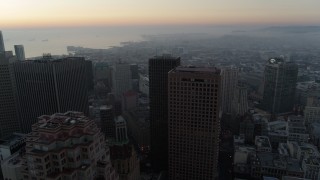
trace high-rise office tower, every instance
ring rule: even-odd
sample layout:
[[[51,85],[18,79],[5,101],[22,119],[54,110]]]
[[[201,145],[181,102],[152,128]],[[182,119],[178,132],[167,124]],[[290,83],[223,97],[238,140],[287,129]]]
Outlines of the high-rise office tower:
[[[174,68],[180,65],[180,57],[173,57],[169,55],[165,55],[161,56],[157,56],[153,58],[149,59],[149,87],[150,109],[150,115],[151,147],[151,154],[152,162],[154,169],[158,171],[161,170],[168,169],[168,72]]]
[[[240,81],[236,87],[236,89],[233,101],[233,112],[232,114],[236,116],[238,115],[242,116],[246,113],[248,112],[248,103],[247,88],[245,84],[246,83],[241,82]]]
[[[117,99],[121,100],[122,94],[132,89],[132,82],[130,64],[128,64],[123,62],[119,62],[113,65],[112,76],[113,82],[112,84],[113,88],[113,92],[116,96]]]
[[[17,60],[21,61],[25,60],[25,55],[24,46],[22,45],[14,45],[15,52]]]
[[[218,163],[220,127],[221,109],[221,78],[221,70],[214,67],[179,67],[169,72],[168,112],[169,120],[169,179],[179,180],[192,179],[199,179],[214,180],[218,175],[218,171],[217,167]]]
[[[18,100],[21,116],[20,116],[22,132],[27,133],[31,131],[31,125],[35,123],[37,117],[43,114],[52,114],[58,112],[65,112],[70,110],[83,112],[88,116],[88,92],[86,66],[86,61],[81,57],[68,57],[66,58],[53,60],[47,59],[28,61],[19,61],[13,64],[16,82]]]
[[[298,66],[293,62],[287,61],[283,58],[273,58],[268,60],[265,68],[264,75],[264,91],[263,95],[262,108],[267,111],[274,114],[283,113],[292,111],[294,105],[294,101],[298,71]]]
[[[113,106],[103,106],[101,107],[100,108],[100,116],[101,130],[105,135],[106,138],[114,138],[115,136],[115,127],[114,116],[115,118]]]
[[[23,179],[49,179],[53,180],[64,179],[93,179],[114,180],[118,178],[114,170],[111,165],[109,150],[106,145],[104,136],[100,131],[95,122],[79,112],[70,111],[65,113],[58,113],[51,115],[43,115],[38,118],[38,122],[32,125],[32,132],[27,136],[26,145],[26,149],[22,171]]]
[[[225,67],[221,69],[222,71],[222,107],[223,113],[229,114],[232,113],[233,107],[234,96],[236,91],[236,88],[238,84],[238,69],[233,67]]]
[[[5,51],[4,41],[3,38],[2,31],[0,31],[0,53],[6,52]]]
[[[19,120],[19,116],[17,104],[16,93],[15,83],[12,68],[12,64],[9,64],[9,62],[4,53],[0,53],[0,138],[2,138],[11,134],[14,132],[19,132],[20,130]]]

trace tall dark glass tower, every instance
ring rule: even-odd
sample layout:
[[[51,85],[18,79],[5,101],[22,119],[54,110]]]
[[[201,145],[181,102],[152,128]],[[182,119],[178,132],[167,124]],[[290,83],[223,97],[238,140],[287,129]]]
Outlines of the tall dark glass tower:
[[[16,82],[18,99],[21,116],[20,116],[22,132],[27,133],[31,131],[31,125],[37,121],[37,117],[46,114],[53,114],[58,112],[77,111],[88,114],[88,104],[87,65],[86,61],[81,57],[67,57],[69,58],[57,59],[51,59],[45,58],[40,60],[26,61],[19,61],[13,64]]]
[[[298,66],[293,62],[288,62],[283,58],[270,58],[267,62],[264,73],[264,89],[262,107],[265,110],[273,114],[283,113],[292,111],[294,104],[294,100],[297,80],[298,72]]]
[[[19,116],[16,98],[16,91],[14,78],[12,69],[12,65],[11,63],[10,65],[8,60],[5,56],[4,52],[0,52],[0,138],[2,138],[10,135],[14,132],[19,132],[20,130],[19,120]]]
[[[180,65],[180,57],[173,57],[169,55],[164,55],[162,56],[157,56],[149,59],[149,77],[150,109],[150,117],[151,139],[151,152],[152,162],[153,166],[156,171],[167,170],[168,168],[168,72],[174,68]]]

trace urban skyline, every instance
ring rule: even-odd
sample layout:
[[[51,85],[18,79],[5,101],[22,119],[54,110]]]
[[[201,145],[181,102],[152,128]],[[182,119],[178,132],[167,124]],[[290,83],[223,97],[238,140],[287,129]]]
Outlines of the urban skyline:
[[[223,2],[218,0],[197,2],[176,0],[154,2],[143,0],[134,1],[124,0],[111,2],[99,0],[42,1],[32,0],[24,2],[14,1],[3,4],[0,20],[4,24],[0,32],[0,180],[59,180],[63,179],[114,180],[267,180],[320,179],[320,27],[318,2],[292,0],[274,1],[261,1],[247,0],[232,2]]]

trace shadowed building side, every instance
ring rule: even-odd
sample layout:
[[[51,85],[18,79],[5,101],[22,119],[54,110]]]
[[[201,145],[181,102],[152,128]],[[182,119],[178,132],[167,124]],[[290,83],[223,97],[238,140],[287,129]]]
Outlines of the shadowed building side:
[[[149,59],[149,88],[150,108],[150,112],[151,150],[152,165],[156,171],[167,170],[168,168],[168,72],[174,68],[180,65],[180,57],[173,57],[169,55],[164,55],[162,56],[158,56]]]

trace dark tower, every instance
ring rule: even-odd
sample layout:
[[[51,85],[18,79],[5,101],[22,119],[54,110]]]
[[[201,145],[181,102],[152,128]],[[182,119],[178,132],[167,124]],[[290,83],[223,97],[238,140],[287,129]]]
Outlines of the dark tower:
[[[18,100],[21,116],[20,115],[22,132],[27,133],[31,131],[31,125],[36,122],[38,117],[44,114],[51,114],[59,112],[76,111],[83,112],[88,115],[88,97],[87,72],[86,70],[87,64],[83,57],[71,57],[60,59],[51,59],[48,57],[40,60],[20,61],[13,64],[16,83]]]
[[[157,56],[149,59],[149,81],[150,79],[149,87],[150,97],[150,117],[151,139],[151,149],[152,165],[156,171],[167,170],[168,168],[168,72],[174,68],[180,65],[180,57],[173,57],[169,55],[165,55],[161,56]]]
[[[286,62],[284,58],[273,58],[268,60],[265,68],[264,75],[264,89],[262,107],[264,110],[268,111],[273,114],[283,113],[292,111],[294,104],[295,91],[296,87],[298,72],[298,66],[293,62]]]

